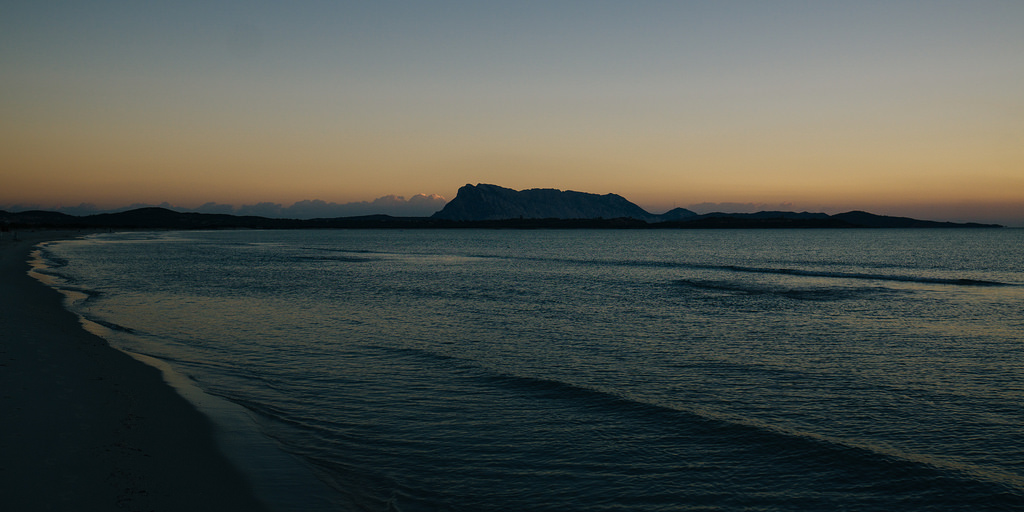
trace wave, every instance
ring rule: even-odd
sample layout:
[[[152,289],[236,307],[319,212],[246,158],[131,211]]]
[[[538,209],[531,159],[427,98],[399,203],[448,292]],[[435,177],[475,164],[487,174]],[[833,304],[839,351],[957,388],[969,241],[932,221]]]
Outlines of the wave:
[[[855,272],[825,271],[789,268],[767,267],[754,267],[734,265],[711,265],[665,262],[621,262],[625,264],[632,264],[646,266],[656,266],[727,271],[742,273],[787,275],[791,276],[810,277],[898,282],[905,282],[962,286],[991,287],[1014,286],[1014,284],[997,281],[955,277],[949,278],[917,275],[883,274]]]
[[[1024,506],[1024,480],[1016,476],[915,453],[910,453],[860,440],[833,437],[697,408],[692,409],[649,401],[610,390],[542,376],[517,375],[498,368],[483,367],[474,361],[416,348],[372,347],[398,358],[410,358],[447,367],[449,371],[474,380],[484,387],[512,392],[540,409],[586,422],[591,421],[622,425],[625,432],[636,433],[653,444],[643,449],[658,450],[677,450],[680,446],[708,447],[733,453],[727,460],[744,460],[732,457],[750,457],[750,464],[758,463],[793,475],[816,474],[832,474],[838,486],[850,484],[858,493],[867,487],[886,487],[910,500],[928,500],[941,505],[953,494],[969,503],[985,502],[997,506]]]
[[[819,465],[822,472],[837,471],[844,474],[843,478],[861,478],[860,485],[890,485],[901,492],[920,496],[952,492],[983,497],[992,505],[1005,504],[1024,505],[1024,482],[1019,477],[994,473],[980,468],[967,467],[951,462],[844,439],[839,439],[808,432],[793,431],[743,418],[730,417],[709,411],[680,409],[636,399],[611,392],[545,378],[500,374],[492,374],[483,378],[490,385],[511,388],[533,395],[536,399],[564,401],[566,406],[600,410],[602,417],[610,414],[621,415],[642,423],[642,428],[652,428],[664,431],[668,436],[685,438],[690,442],[736,445],[754,457],[781,458],[773,466],[792,464],[811,467]],[[939,503],[945,498],[934,496]]]
[[[46,268],[52,271],[53,270],[65,267],[69,264],[69,260],[65,258],[57,256],[52,252],[45,248],[41,248],[40,253],[41,259],[45,262],[44,264]]]
[[[945,278],[914,275],[874,274],[868,273],[825,271],[820,271],[788,268],[750,267],[729,265],[721,266],[701,266],[704,268],[749,273],[773,274],[844,279],[871,280],[921,283],[928,284],[938,284],[962,286],[1013,286],[1013,284],[995,281],[964,278]]]
[[[367,257],[347,256],[337,255],[339,256],[296,256],[291,258],[291,260],[300,261],[327,261],[345,263],[362,263],[366,262],[379,261],[380,258]]]
[[[106,328],[112,331],[130,334],[137,334],[137,331],[128,327],[92,316],[82,317],[88,321]]]
[[[673,284],[690,288],[719,291],[738,293],[748,295],[769,295],[785,297],[796,300],[813,301],[825,301],[848,300],[870,297],[896,293],[896,291],[888,288],[874,287],[846,288],[831,287],[813,288],[792,288],[776,287],[754,283],[688,279],[673,280]]]
[[[663,262],[621,262],[625,264],[632,264],[646,266],[657,266],[726,271],[742,273],[786,275],[793,276],[882,281],[963,286],[993,287],[1008,286],[1015,286],[1014,284],[997,281],[955,277],[934,277],[918,275],[868,273],[856,272],[826,271],[778,267],[755,267],[735,265],[715,265]]]
[[[68,259],[57,256],[47,247],[61,242],[49,242],[38,245],[30,263],[32,274],[36,275],[46,285],[60,292],[77,305],[94,300],[104,294],[97,290],[80,286],[79,281],[72,273],[68,272],[67,268],[70,263]]]
[[[60,290],[80,294],[83,296],[82,302],[88,302],[104,295],[104,293],[100,291],[88,288],[77,286],[70,286],[63,285],[56,287]],[[61,275],[59,277],[70,280],[70,279],[65,276]]]
[[[349,249],[339,248],[323,247],[301,246],[298,249],[318,252],[341,253],[364,254],[388,254],[385,252],[366,249]]]
[[[534,261],[546,261],[558,263],[609,266],[658,268],[671,268],[726,271],[744,273],[787,275],[793,276],[882,281],[963,286],[988,287],[1020,286],[1016,284],[998,281],[959,277],[935,277],[920,275],[894,274],[858,272],[826,271],[780,267],[761,267],[737,265],[718,265],[659,260],[589,260],[562,258],[548,258],[520,257],[515,259]],[[893,265],[882,267],[893,268],[906,268]]]

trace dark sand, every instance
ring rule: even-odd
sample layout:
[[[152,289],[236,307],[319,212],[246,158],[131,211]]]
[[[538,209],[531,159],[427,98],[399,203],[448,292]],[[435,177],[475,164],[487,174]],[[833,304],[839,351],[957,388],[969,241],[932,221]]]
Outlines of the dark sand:
[[[28,275],[28,260],[32,247],[40,241],[75,237],[78,233],[45,232],[5,234],[0,239],[0,510],[136,511],[265,510],[239,471],[231,465],[217,447],[211,423],[163,381],[160,372],[107,345],[106,341],[84,330],[75,315],[63,308],[61,295]]]

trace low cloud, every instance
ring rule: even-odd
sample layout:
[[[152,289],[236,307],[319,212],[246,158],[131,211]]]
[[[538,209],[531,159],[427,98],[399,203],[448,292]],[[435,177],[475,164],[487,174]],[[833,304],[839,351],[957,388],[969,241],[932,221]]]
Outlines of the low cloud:
[[[236,215],[251,216],[256,216],[276,218],[283,217],[282,213],[284,210],[281,204],[265,202],[249,205],[244,205],[238,208],[235,212]]]
[[[217,214],[234,214],[234,207],[229,204],[221,204],[213,202],[208,202],[197,208],[194,211],[198,213]]]
[[[201,213],[224,213],[238,215],[247,215],[277,218],[305,219],[346,217],[383,214],[398,217],[422,217],[429,216],[442,208],[446,202],[442,196],[419,194],[407,199],[403,196],[389,195],[370,201],[343,203],[328,202],[318,199],[298,201],[287,207],[277,203],[264,202],[236,207],[230,205],[215,203],[205,204],[194,210]]]
[[[292,206],[282,209],[282,217],[301,219],[342,217],[383,214],[399,217],[422,217],[429,216],[442,208],[446,202],[442,196],[419,194],[407,199],[402,196],[390,195],[381,197],[369,202],[336,203],[319,200],[308,200],[296,202]]]
[[[755,213],[765,211],[794,211],[794,207],[793,203],[780,203],[776,204],[758,203],[745,203],[729,202],[715,203],[705,202],[687,206],[686,208],[699,214],[714,213]]]

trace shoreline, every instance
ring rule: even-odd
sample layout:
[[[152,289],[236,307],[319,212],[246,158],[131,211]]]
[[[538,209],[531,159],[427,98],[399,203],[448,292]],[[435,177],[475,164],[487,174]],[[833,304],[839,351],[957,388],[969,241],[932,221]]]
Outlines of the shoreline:
[[[77,316],[63,307],[63,295],[28,275],[30,252],[40,242],[75,238],[88,232],[72,231],[18,232],[15,237],[6,232],[0,242],[0,408],[5,414],[0,426],[0,503],[17,510],[268,510],[242,472],[232,465],[216,441],[215,426],[202,413],[165,382],[160,371],[110,346],[105,340],[85,330]]]

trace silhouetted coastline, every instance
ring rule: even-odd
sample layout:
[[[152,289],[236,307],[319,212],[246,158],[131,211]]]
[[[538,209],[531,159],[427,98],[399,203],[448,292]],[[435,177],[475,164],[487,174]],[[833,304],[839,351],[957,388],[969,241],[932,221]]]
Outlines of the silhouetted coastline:
[[[749,229],[894,228],[997,228],[1003,226],[994,224],[941,222],[879,215],[858,211],[833,215],[819,214],[797,214],[790,212],[765,212],[754,214],[711,213],[680,220],[653,222],[632,218],[515,218],[488,220],[453,220],[430,217],[396,217],[381,215],[302,220],[219,214],[183,213],[163,208],[151,207],[122,212],[82,216],[74,216],[48,211],[0,212],[0,225],[6,230],[16,231],[36,229],[159,229],[182,230],[235,229]]]
[[[261,216],[180,212],[160,207],[146,207],[121,212],[76,216],[50,211],[0,212],[0,225],[10,229],[161,229],[184,230],[207,229],[539,229],[733,229],[828,228],[922,228],[1003,227],[995,224],[941,222],[879,215],[861,211],[854,211],[833,215],[810,212],[764,211],[756,213],[711,213],[702,215],[683,208],[676,208],[662,214],[654,214],[616,194],[597,194],[567,190],[547,189],[516,190],[489,184],[467,184],[460,188],[455,198],[430,217],[398,217],[387,215],[375,215],[306,219],[271,218]]]

